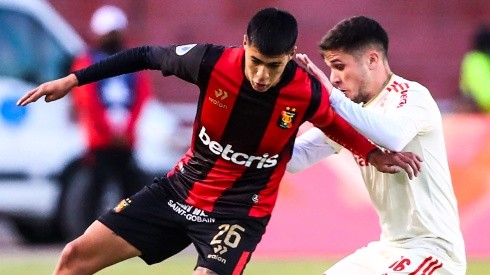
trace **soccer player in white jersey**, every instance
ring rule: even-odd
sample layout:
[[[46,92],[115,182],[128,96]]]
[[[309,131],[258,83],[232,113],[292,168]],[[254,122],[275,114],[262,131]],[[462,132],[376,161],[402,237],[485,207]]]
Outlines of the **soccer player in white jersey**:
[[[423,158],[421,172],[411,180],[406,173],[388,174],[381,173],[360,158],[355,158],[359,166],[370,197],[379,216],[381,235],[379,240],[370,243],[338,262],[324,273],[328,275],[360,274],[364,275],[407,274],[413,275],[466,274],[466,260],[464,243],[460,229],[456,197],[453,190],[447,159],[440,111],[427,88],[418,83],[404,79],[391,71],[387,59],[388,35],[378,22],[363,16],[356,16],[340,22],[325,35],[319,45],[323,59],[331,71],[330,79],[304,55],[298,54],[297,59],[311,72],[318,77],[329,90],[332,107],[359,131],[380,147],[393,151],[408,151],[416,153]],[[339,146],[326,138],[321,131],[313,128],[297,138],[292,159],[287,166],[290,172],[299,171],[340,150]]]

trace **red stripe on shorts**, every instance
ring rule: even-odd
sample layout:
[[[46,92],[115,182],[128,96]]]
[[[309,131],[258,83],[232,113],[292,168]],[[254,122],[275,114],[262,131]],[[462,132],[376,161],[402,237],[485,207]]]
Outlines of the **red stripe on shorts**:
[[[232,275],[241,275],[244,269],[249,257],[250,253],[251,252],[244,252],[241,256],[234,270],[233,271]]]

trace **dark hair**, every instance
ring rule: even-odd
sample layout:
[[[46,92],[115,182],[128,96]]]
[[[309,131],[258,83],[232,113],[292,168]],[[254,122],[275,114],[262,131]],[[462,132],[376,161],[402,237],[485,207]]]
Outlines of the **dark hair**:
[[[474,46],[475,50],[487,53],[490,53],[490,25],[481,25],[478,29],[475,35],[474,42]]]
[[[276,8],[266,8],[256,13],[249,22],[247,29],[247,34],[250,44],[257,48],[262,54],[273,56],[288,53],[294,48],[298,34],[298,29],[297,22],[294,16],[287,12]]]
[[[389,40],[386,32],[378,22],[370,18],[363,16],[355,16],[343,20],[336,25],[330,30],[327,33],[322,39],[318,46],[324,51],[329,50],[342,50],[351,53],[360,50],[364,47],[370,45],[377,46],[387,57]]]

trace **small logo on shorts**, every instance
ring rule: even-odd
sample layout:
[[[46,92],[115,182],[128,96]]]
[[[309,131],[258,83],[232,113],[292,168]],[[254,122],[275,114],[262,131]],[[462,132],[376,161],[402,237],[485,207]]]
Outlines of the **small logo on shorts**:
[[[215,254],[209,254],[208,253],[207,258],[216,260],[223,263],[224,264],[226,264],[226,259],[223,258]]]
[[[131,202],[132,201],[128,198],[121,200],[116,207],[113,208],[113,210],[115,213],[119,213],[128,206]]]

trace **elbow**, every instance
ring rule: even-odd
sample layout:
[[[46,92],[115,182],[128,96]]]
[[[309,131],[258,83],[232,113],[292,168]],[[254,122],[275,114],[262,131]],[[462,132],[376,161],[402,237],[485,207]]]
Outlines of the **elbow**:
[[[393,152],[399,152],[403,150],[406,146],[408,142],[405,141],[403,137],[398,136],[394,135],[395,136],[386,136],[378,143],[377,141],[377,145],[378,145]]]
[[[293,162],[289,162],[287,165],[286,170],[287,172],[292,173],[297,173],[304,169],[304,168],[299,165],[298,164]]]

